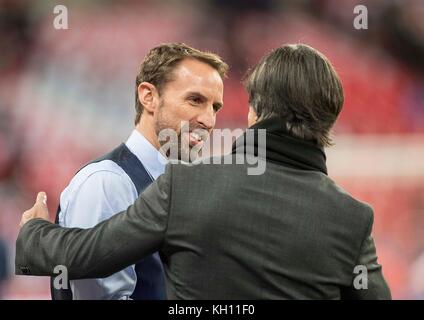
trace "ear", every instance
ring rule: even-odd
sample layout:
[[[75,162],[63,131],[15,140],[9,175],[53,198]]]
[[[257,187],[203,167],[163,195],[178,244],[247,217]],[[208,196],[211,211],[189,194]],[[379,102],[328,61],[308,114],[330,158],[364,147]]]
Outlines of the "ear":
[[[140,102],[143,106],[145,111],[149,113],[154,113],[159,100],[159,96],[156,87],[152,84],[148,82],[141,82],[137,88],[138,92],[138,97]]]
[[[258,120],[258,117],[256,111],[250,105],[249,109],[248,118],[248,127],[250,127],[254,125]]]

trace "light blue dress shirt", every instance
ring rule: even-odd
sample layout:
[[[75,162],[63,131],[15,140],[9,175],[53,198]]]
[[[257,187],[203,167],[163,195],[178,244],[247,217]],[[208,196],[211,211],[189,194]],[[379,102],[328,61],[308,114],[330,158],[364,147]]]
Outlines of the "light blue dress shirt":
[[[127,209],[129,205],[133,204],[138,197],[138,193],[132,181],[125,171],[114,162],[110,160],[104,160],[100,162],[89,164],[77,173],[60,196],[60,202],[59,225],[67,227],[90,228],[107,219],[119,212]],[[134,265],[103,279],[89,279],[70,281],[70,285],[73,293],[73,299],[77,300],[86,299],[96,300],[111,299],[129,299],[135,288],[137,280]],[[140,132],[134,130],[125,144],[134,155],[139,159],[154,180],[164,172],[167,160]]]

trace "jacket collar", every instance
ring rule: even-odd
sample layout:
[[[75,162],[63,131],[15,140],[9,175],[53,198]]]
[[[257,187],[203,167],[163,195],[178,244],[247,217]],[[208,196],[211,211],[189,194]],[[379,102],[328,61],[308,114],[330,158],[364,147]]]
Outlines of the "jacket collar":
[[[248,154],[254,152],[254,156],[266,155],[266,160],[296,169],[318,171],[327,174],[326,160],[326,156],[323,148],[312,142],[297,138],[292,137],[277,118],[269,118],[259,122],[247,129],[245,133],[234,142],[232,154]],[[258,143],[259,129],[265,129],[266,144],[262,143]],[[250,129],[251,131],[247,134]]]

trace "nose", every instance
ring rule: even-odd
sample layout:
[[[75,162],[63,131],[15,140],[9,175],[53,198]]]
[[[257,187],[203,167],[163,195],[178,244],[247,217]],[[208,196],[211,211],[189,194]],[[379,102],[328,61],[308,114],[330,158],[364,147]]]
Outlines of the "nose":
[[[216,120],[216,115],[212,106],[211,106],[206,109],[207,110],[202,110],[202,111],[197,118],[197,122],[205,128],[205,129],[210,130],[214,128]]]

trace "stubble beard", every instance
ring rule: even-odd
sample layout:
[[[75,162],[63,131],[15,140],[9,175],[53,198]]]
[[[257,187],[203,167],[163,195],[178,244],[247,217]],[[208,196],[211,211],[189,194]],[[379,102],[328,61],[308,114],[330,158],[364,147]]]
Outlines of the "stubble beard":
[[[186,162],[191,162],[195,160],[192,155],[196,153],[200,156],[201,154],[201,150],[195,150],[195,153],[190,151],[194,148],[189,145],[189,139],[188,135],[184,138],[188,141],[182,141],[182,131],[189,131],[188,123],[174,123],[168,118],[164,109],[164,101],[162,100],[159,105],[158,109],[158,113],[157,120],[155,123],[155,132],[158,138],[161,132],[165,130],[173,130],[177,136],[177,140],[173,143],[171,142],[170,149],[165,152],[161,152],[170,160],[180,160]],[[161,148],[170,141],[158,139]],[[172,150],[179,150],[176,152],[170,152],[171,148],[176,148]],[[188,126],[183,128],[182,127],[183,125]],[[175,157],[174,155],[178,155]]]

